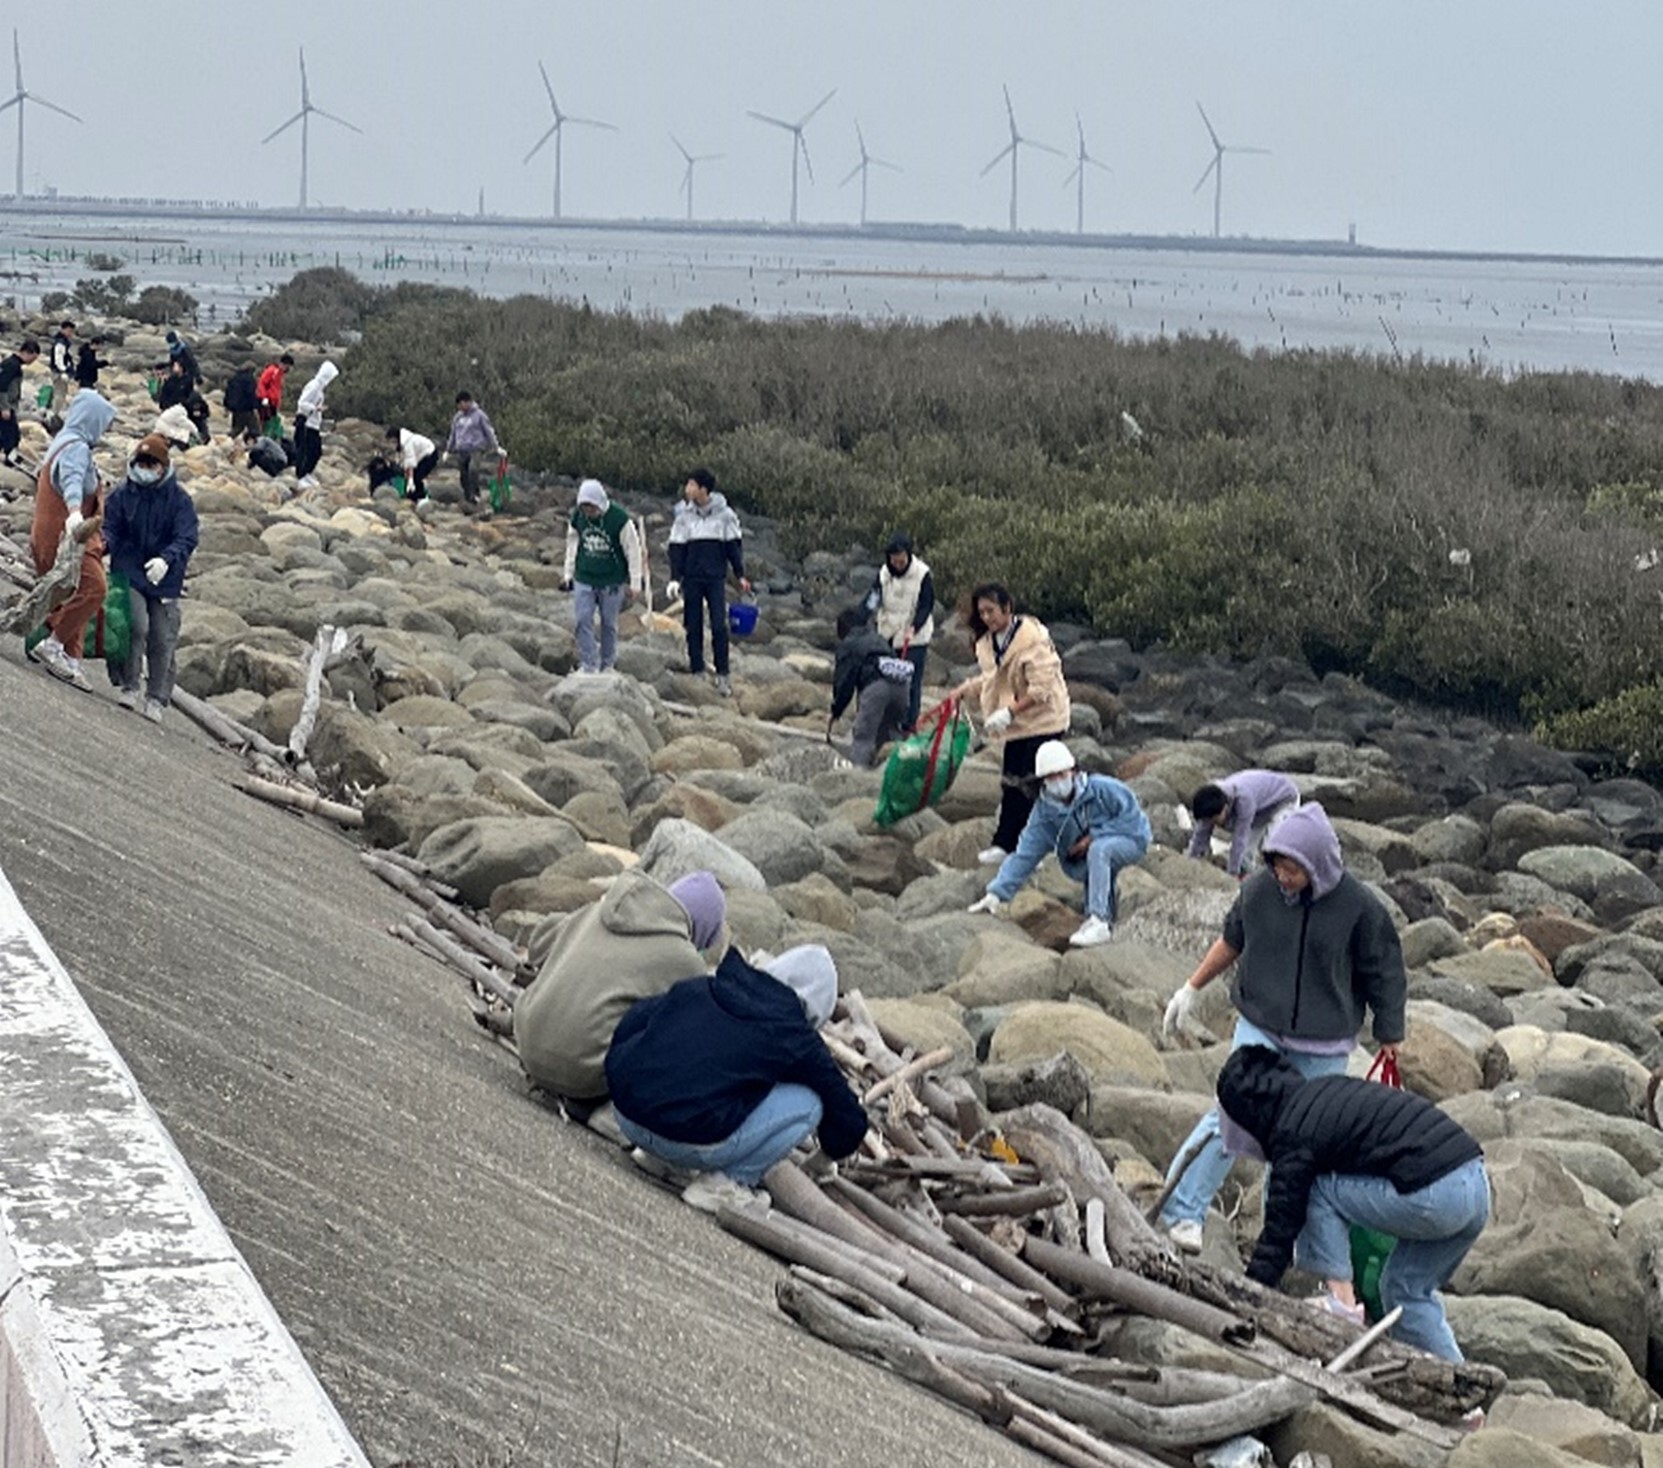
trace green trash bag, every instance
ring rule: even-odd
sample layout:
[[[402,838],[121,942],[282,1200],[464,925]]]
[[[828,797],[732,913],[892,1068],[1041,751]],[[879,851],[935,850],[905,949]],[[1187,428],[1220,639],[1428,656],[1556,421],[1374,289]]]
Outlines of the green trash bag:
[[[51,382],[42,382],[36,390],[36,407],[43,409],[50,407],[53,396],[53,388]]]
[[[95,618],[88,624],[80,656],[87,660],[104,660],[117,666],[125,664],[131,651],[131,614],[129,581],[126,573],[113,572],[108,575],[107,591],[103,606]],[[43,623],[25,636],[25,650],[30,650],[46,639],[48,632]]]
[[[149,395],[153,401],[158,399],[161,383],[159,377],[153,373],[146,378],[146,387]]]
[[[1352,1225],[1349,1230],[1354,1284],[1359,1300],[1363,1303],[1369,1322],[1379,1321],[1385,1313],[1380,1297],[1380,1283],[1382,1272],[1397,1242],[1394,1236],[1360,1225]]]
[[[957,699],[948,699],[941,705],[933,725],[903,739],[893,749],[886,764],[874,822],[884,828],[937,803],[952,783],[969,750],[973,730]]]
[[[398,474],[391,477],[388,481],[389,486],[394,490],[400,499],[406,498],[407,492],[407,482],[404,474]]]
[[[511,500],[512,489],[509,474],[509,466],[507,457],[503,456],[499,460],[496,472],[489,484],[489,497],[493,511],[499,512],[506,508]]]
[[[265,436],[279,442],[285,438],[284,426],[280,415],[274,413],[266,422],[262,430]]]

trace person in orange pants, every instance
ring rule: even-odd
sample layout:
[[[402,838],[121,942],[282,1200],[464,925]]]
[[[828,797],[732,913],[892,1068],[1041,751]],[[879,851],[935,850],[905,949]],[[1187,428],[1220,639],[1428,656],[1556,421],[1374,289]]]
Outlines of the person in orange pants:
[[[82,556],[80,580],[75,594],[46,617],[47,637],[28,653],[61,680],[90,693],[91,689],[79,662],[86,629],[103,605],[106,590],[103,537],[96,527],[102,508],[99,476],[92,457],[93,449],[117,417],[114,407],[94,390],[79,392],[69,407],[64,426],[49,446],[37,479],[36,501],[29,542],[37,574],[45,574],[53,566],[63,534],[77,535],[89,521],[95,527],[81,536]]]

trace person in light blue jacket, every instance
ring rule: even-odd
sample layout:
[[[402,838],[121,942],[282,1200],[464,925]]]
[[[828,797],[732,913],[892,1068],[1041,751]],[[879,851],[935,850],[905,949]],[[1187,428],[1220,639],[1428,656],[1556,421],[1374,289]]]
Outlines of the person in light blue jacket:
[[[1105,775],[1086,775],[1077,769],[1073,755],[1062,741],[1051,740],[1040,746],[1035,755],[1035,773],[1041,782],[1041,793],[1028,818],[1015,849],[1004,860],[983,898],[968,910],[995,914],[1003,904],[1010,902],[1047,854],[1054,852],[1065,875],[1085,885],[1085,921],[1069,940],[1073,947],[1092,947],[1112,940],[1116,913],[1116,873],[1143,858],[1151,841],[1151,826],[1133,791],[1121,781]]]

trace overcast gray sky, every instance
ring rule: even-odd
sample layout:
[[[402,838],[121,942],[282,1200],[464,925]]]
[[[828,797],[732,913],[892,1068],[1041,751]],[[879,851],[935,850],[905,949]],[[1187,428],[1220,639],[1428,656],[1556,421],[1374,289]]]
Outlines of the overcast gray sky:
[[[1653,183],[1652,148],[1663,112],[1663,6],[1638,0],[1143,0],[820,0],[590,0],[585,5],[539,0],[292,0],[260,4],[176,0],[164,9],[123,0],[79,0],[72,8],[16,7],[27,87],[85,117],[85,128],[38,111],[29,118],[28,174],[69,193],[220,197],[286,205],[297,192],[299,128],[263,148],[259,140],[298,108],[297,44],[305,43],[315,103],[359,125],[365,136],[313,122],[312,195],[327,204],[472,211],[481,185],[493,213],[549,212],[553,144],[527,166],[520,161],[551,120],[536,63],[545,62],[563,110],[613,123],[620,131],[566,130],[564,212],[577,217],[678,217],[682,163],[668,136],[722,159],[699,165],[696,204],[700,217],[786,219],[789,207],[791,138],[746,117],[747,107],[795,119],[834,86],[838,93],[806,130],[816,177],[802,180],[804,221],[854,221],[859,183],[837,184],[857,160],[856,118],[872,151],[905,171],[872,173],[871,217],[1004,227],[1009,172],[977,173],[1008,141],[1000,83],[1008,83],[1022,132],[1072,154],[1077,111],[1091,152],[1115,170],[1088,177],[1087,229],[1185,234],[1211,231],[1211,186],[1191,192],[1212,151],[1195,104],[1201,100],[1224,141],[1272,150],[1226,160],[1224,232],[1337,238],[1355,221],[1360,241],[1384,245],[1663,254],[1663,201]],[[1028,151],[1022,159],[1022,226],[1071,229],[1075,203],[1064,160]],[[15,136],[11,114],[0,115],[0,179],[10,180]]]

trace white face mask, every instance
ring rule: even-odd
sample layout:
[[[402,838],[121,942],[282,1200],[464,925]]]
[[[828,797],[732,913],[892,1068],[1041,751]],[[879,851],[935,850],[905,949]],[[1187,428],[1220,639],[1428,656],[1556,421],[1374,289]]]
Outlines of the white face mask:
[[[161,468],[155,466],[132,464],[129,468],[127,476],[130,482],[138,486],[147,487],[155,485],[162,479],[164,472]]]
[[[1074,777],[1073,772],[1066,774],[1048,778],[1043,782],[1043,789],[1048,796],[1059,801],[1065,801],[1071,796],[1074,786]]]

